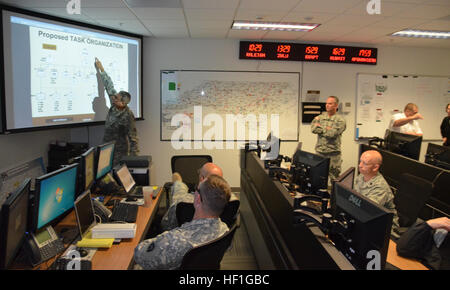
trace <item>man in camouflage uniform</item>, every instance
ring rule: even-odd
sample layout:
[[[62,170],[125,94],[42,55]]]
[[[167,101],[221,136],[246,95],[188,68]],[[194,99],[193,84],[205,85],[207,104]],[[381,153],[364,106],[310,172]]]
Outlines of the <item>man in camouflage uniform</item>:
[[[339,99],[334,96],[329,96],[326,102],[326,111],[313,119],[311,126],[312,133],[317,134],[317,141],[315,149],[317,154],[326,158],[330,158],[330,166],[329,173],[330,181],[335,180],[340,175],[342,162],[341,155],[341,136],[346,128],[346,122],[344,118],[336,114],[338,107]]]
[[[355,180],[355,184],[354,188],[357,192],[389,210],[394,212],[391,234],[395,239],[399,237],[398,231],[399,229],[398,217],[394,202],[394,196],[389,185],[379,171],[379,169],[382,163],[382,156],[378,151],[370,150],[363,153],[360,158],[359,169],[360,175]]]
[[[176,216],[176,207],[178,203],[183,202],[189,203],[193,203],[194,199],[194,193],[188,192],[188,186],[182,182],[182,178],[178,173],[174,173],[172,179],[173,183],[169,199],[170,201],[170,206],[161,221],[161,227],[163,231],[171,230],[172,229],[178,227],[178,224]],[[201,167],[199,171],[199,184],[209,176],[214,174],[223,177],[222,169],[215,164],[207,162]]]
[[[96,57],[95,64],[96,70],[98,70],[104,86],[110,98],[111,106],[108,112],[105,122],[105,130],[103,142],[115,141],[113,166],[117,165],[124,156],[130,155],[135,156],[139,153],[137,133],[136,128],[134,115],[127,105],[130,101],[131,97],[129,93],[124,91],[117,92],[114,88],[113,82],[104,69],[100,61]]]
[[[143,241],[136,247],[135,252],[134,259],[137,264],[144,269],[178,269],[185,254],[194,247],[202,245],[221,236],[229,230],[226,224],[221,221],[219,217],[230,197],[231,191],[230,187],[226,181],[221,177],[216,175],[211,175],[200,184],[198,189],[194,195],[194,203],[195,213],[192,221],[185,223],[180,227],[165,232],[159,235],[154,238]]]

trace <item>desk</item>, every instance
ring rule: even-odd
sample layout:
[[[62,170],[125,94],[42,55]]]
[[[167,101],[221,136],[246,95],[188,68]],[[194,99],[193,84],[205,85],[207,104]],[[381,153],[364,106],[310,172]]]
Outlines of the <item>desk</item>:
[[[130,269],[134,266],[133,257],[135,248],[145,237],[156,214],[161,199],[163,187],[159,187],[156,198],[151,200],[151,203],[149,207],[140,206],[138,211],[136,223],[137,227],[135,237],[132,239],[124,239],[118,244],[114,244],[110,249],[98,249],[93,258],[92,259],[92,270],[125,270]],[[57,233],[59,228],[66,228],[75,227],[77,223],[74,210],[69,214],[54,228]],[[34,269],[44,270],[48,269],[55,259],[54,258],[33,268]]]
[[[394,241],[390,240],[387,257],[386,261],[389,263],[402,270],[429,270],[429,269],[419,262],[413,259],[405,258],[399,256],[396,249],[396,244]]]

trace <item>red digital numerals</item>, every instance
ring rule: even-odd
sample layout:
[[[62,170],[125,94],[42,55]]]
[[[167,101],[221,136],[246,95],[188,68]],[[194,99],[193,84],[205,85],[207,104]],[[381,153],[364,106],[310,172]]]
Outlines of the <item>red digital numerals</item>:
[[[318,54],[319,48],[318,46],[307,46],[305,50],[305,60],[318,60],[319,56]]]
[[[249,47],[247,52],[246,53],[246,57],[253,58],[264,58],[266,57],[266,53],[262,52],[263,45],[261,44],[257,44],[251,43],[253,44],[249,44]]]
[[[277,58],[281,59],[285,59],[289,58],[289,54],[291,49],[291,45],[278,45],[277,48]]]
[[[333,61],[345,61],[345,55],[346,49],[344,48],[333,48],[332,53],[331,57],[330,55],[330,60]]]

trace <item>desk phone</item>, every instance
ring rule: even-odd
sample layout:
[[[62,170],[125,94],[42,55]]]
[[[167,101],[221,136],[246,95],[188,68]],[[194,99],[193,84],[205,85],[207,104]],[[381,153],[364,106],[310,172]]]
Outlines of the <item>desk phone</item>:
[[[27,241],[28,251],[29,249],[32,265],[34,266],[43,262],[57,255],[62,252],[65,248],[63,243],[54,230],[50,225],[42,230],[39,231],[35,234],[29,234]]]

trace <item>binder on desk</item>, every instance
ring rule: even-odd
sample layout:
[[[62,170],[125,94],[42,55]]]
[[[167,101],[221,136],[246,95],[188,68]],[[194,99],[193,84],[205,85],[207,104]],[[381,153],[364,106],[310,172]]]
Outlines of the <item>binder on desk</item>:
[[[89,234],[84,237],[83,238],[83,239],[77,242],[77,247],[96,248],[111,248],[112,245],[114,241],[114,238],[102,239],[93,239],[92,237],[92,233],[90,232]]]

